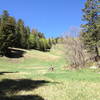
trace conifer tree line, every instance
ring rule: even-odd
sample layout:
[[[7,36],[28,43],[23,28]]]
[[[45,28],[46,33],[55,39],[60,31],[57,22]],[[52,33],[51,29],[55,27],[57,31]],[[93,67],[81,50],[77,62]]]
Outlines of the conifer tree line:
[[[16,19],[14,17],[10,16],[7,10],[4,10],[2,14],[1,16],[0,14],[0,55],[4,55],[8,53],[9,53],[9,47],[21,48],[26,49],[35,49],[43,51],[48,51],[52,46],[52,45],[57,43],[58,39],[59,38],[51,38],[47,39],[44,35],[44,33],[38,32],[38,31],[34,29],[30,30],[30,27],[29,26],[25,26],[24,21],[21,19],[20,18],[17,22]]]

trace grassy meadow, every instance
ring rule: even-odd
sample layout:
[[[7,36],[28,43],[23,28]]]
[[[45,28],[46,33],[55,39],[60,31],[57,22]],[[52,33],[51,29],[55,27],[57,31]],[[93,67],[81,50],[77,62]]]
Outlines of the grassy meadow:
[[[22,56],[23,57],[14,57],[10,58],[6,57],[0,57],[0,100],[100,100],[100,69],[90,69],[88,68],[76,70],[66,70],[65,71],[64,66],[69,64],[65,61],[63,51],[60,44],[52,48],[50,52],[43,52],[35,50],[27,50],[19,49],[17,50],[22,51],[24,52]],[[51,71],[49,70],[50,66],[54,66],[54,71]]]

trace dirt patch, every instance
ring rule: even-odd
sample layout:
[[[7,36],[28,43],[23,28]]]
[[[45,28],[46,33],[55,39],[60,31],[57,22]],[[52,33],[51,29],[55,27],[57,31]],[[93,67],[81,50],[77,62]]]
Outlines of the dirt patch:
[[[40,53],[31,52],[33,53],[29,52],[31,53],[27,53],[23,56],[27,59],[28,58],[34,58],[43,60],[47,61],[52,60],[50,61],[57,60],[61,57],[57,56],[51,54],[45,53],[38,52]]]

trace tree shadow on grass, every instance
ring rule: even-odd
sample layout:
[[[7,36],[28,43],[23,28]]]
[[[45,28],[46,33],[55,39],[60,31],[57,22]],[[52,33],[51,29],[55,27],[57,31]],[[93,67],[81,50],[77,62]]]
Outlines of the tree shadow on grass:
[[[8,49],[8,52],[5,56],[9,58],[19,58],[23,57],[23,54],[26,53],[24,50],[20,50],[12,48]]]
[[[0,72],[0,76],[1,75],[12,73],[16,73],[18,72],[13,72],[3,71],[5,72]]]
[[[17,95],[19,96],[6,97],[0,97],[0,100],[44,100],[41,96],[37,95]]]
[[[32,95],[28,95],[20,96],[21,95],[17,96],[15,96],[13,95],[23,90],[24,91],[29,91],[35,89],[48,83],[51,83],[49,81],[43,80],[37,80],[23,79],[19,79],[15,80],[11,79],[5,79],[1,81],[0,84],[0,100],[45,100],[43,98],[37,95],[33,95],[32,97]],[[8,95],[12,95],[10,97],[6,96]]]

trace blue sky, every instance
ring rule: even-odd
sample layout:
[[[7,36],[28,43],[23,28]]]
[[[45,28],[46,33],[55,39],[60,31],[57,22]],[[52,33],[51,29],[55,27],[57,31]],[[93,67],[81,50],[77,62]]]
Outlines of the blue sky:
[[[3,10],[8,10],[10,14],[11,15],[18,19],[20,18],[24,20],[25,24],[26,25],[30,26],[32,28],[38,29],[40,31],[45,33],[46,37],[56,37],[69,30],[69,28],[74,26],[76,27],[80,27],[81,22],[82,24],[81,18],[82,20],[82,12],[81,10],[84,6],[84,2],[87,0],[0,0],[0,14],[1,14]]]

